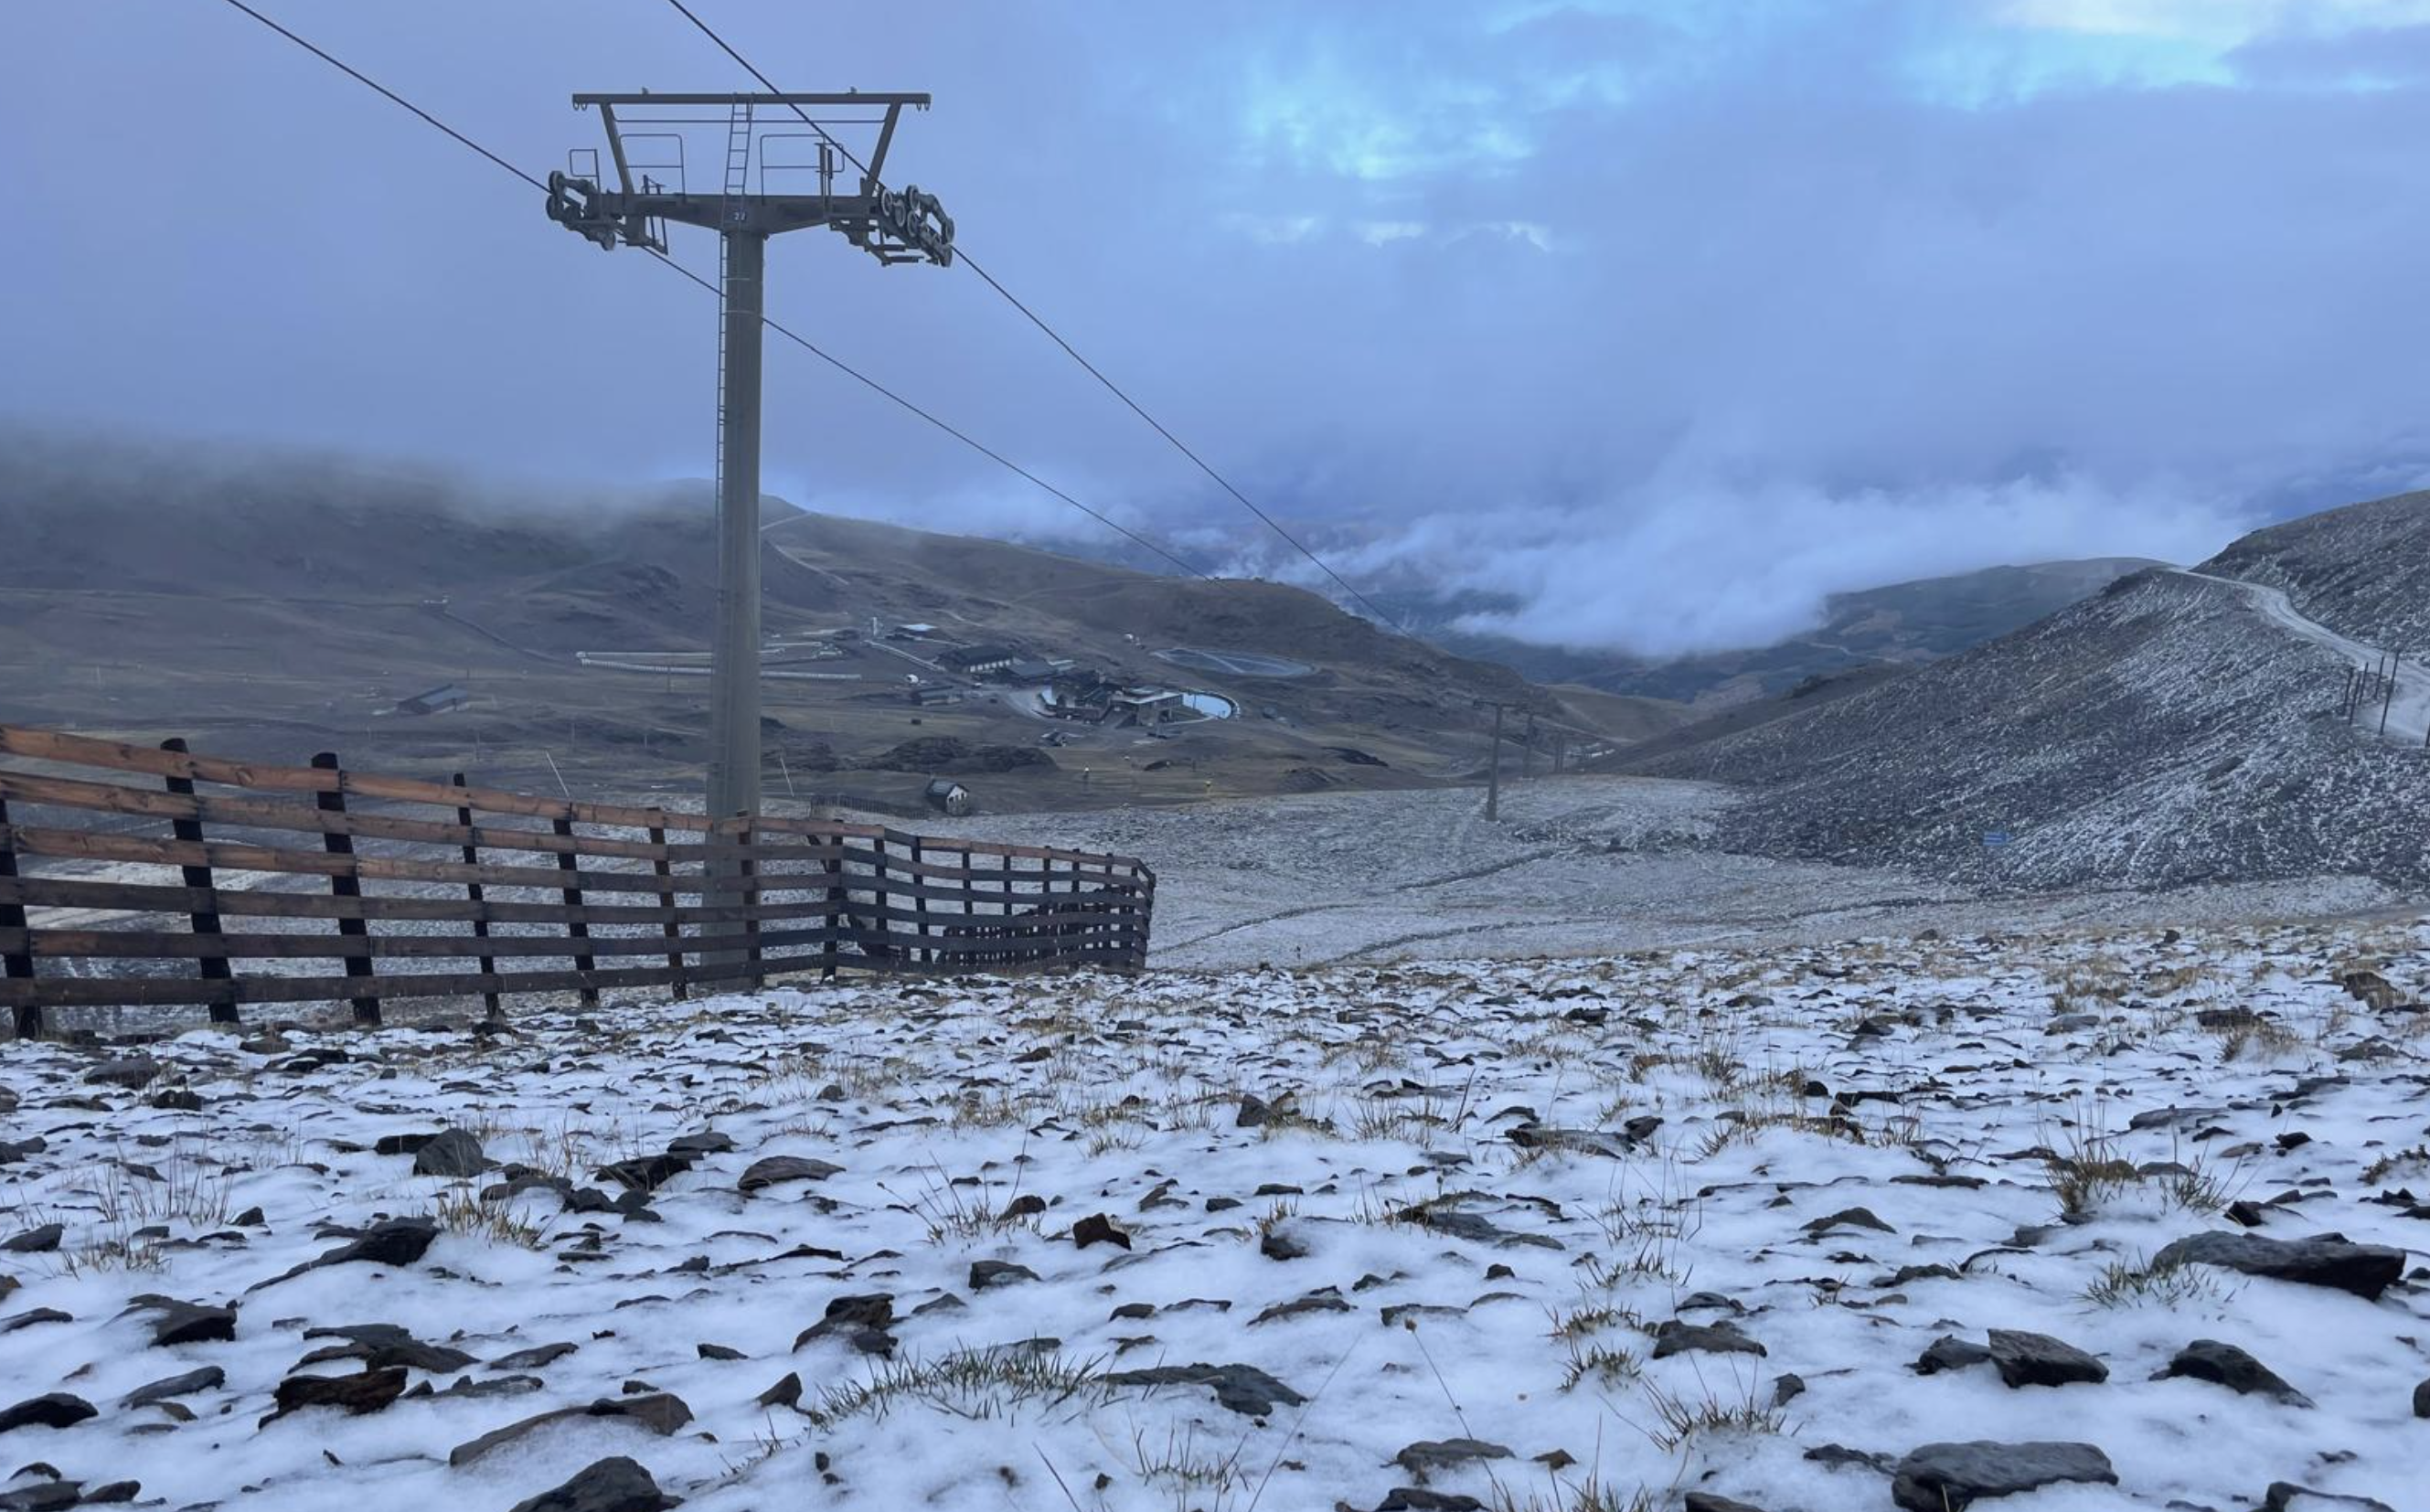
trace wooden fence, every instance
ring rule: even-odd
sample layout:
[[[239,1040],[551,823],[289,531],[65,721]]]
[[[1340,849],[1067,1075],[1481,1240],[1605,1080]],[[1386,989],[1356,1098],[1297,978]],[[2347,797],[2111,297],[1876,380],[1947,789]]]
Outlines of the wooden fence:
[[[51,1007],[201,1005],[216,1022],[236,1022],[242,1004],[348,1001],[358,1022],[377,1022],[383,999],[481,996],[493,1015],[505,994],[575,991],[589,1004],[605,989],[748,989],[782,972],[987,972],[1086,966],[1135,972],[1145,965],[1155,874],[1129,857],[921,837],[881,827],[773,817],[711,822],[697,814],[536,796],[345,770],[325,752],[306,767],[270,766],[190,754],[180,739],[149,748],[0,724],[0,995],[22,1037],[41,1033]]]

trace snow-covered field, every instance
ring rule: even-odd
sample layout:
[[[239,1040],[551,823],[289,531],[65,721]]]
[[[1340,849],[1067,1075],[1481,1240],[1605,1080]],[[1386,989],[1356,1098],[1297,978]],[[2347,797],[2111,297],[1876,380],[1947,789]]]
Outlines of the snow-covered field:
[[[1568,774],[1506,784],[1500,823],[1485,822],[1474,789],[1298,795],[1158,808],[981,816],[927,826],[991,840],[1070,845],[1140,856],[1159,873],[1151,961],[1160,967],[1323,966],[1468,955],[1500,957],[1584,955],[1687,945],[1807,945],[1860,937],[2149,922],[2154,926],[2255,919],[2339,917],[2385,909],[2403,901],[2396,891],[2363,875],[2337,875],[2178,888],[2160,892],[2082,889],[2020,896],[1894,867],[1839,865],[1721,851],[1714,835],[1737,800],[1714,783]]]
[[[2408,924],[1989,937],[1542,961],[824,989],[530,1014],[501,1035],[434,1023],[375,1031],[193,1031],[140,1051],[16,1043],[0,1052],[0,1505],[68,1505],[65,1482],[168,1507],[509,1509],[620,1455],[546,1508],[657,1506],[637,1474],[691,1508],[1939,1508],[1947,1475],[2090,1474],[1991,1504],[2025,1510],[2251,1507],[2278,1482],[2377,1501],[2276,1500],[2293,1508],[2430,1507],[2429,1077],[2423,1074],[2430,927]],[[2175,1240],[2227,1233],[2204,1253],[2282,1273],[2176,1261]]]

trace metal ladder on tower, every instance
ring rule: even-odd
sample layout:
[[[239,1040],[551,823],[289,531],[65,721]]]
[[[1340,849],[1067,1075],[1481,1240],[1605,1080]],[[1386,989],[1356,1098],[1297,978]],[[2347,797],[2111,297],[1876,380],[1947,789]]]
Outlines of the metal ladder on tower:
[[[751,103],[743,100],[731,107],[723,196],[719,220],[719,289],[721,307],[718,328],[715,473],[716,499],[721,509],[724,496],[725,436],[727,422],[726,326],[724,311],[730,260],[730,228],[737,224],[740,203],[746,193],[753,136]]]

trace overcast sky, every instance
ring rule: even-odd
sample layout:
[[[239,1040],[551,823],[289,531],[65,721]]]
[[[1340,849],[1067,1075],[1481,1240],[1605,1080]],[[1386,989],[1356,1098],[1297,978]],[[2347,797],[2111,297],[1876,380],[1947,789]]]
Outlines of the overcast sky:
[[[933,91],[895,141],[890,176],[940,193],[967,249],[1253,496],[1327,540],[1361,581],[1417,572],[1518,602],[1499,626],[1531,638],[1658,653],[1763,641],[1800,628],[1826,591],[2006,561],[2118,553],[2195,559],[2259,518],[2411,487],[2429,475],[2430,0],[1400,0],[805,5],[701,0],[694,7],[785,88]],[[632,250],[605,254],[545,221],[536,193],[215,0],[12,0],[0,19],[0,107],[10,193],[0,263],[0,412],[40,422],[338,447],[586,486],[711,471],[714,301]],[[771,313],[1084,499],[1215,567],[1275,572],[1239,510],[962,268],[881,267],[828,232],[799,232],[771,255]],[[662,0],[256,0],[261,8],[537,174],[601,138],[573,91],[743,89],[749,81]],[[807,506],[1043,540],[1101,529],[779,342],[767,361],[767,487]],[[713,275],[708,234],[676,229],[676,256]]]

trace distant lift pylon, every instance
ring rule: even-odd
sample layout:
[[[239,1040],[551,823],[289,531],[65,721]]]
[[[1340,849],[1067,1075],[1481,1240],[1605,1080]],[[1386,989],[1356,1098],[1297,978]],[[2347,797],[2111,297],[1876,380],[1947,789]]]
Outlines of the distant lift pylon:
[[[720,237],[721,317],[717,414],[717,498],[720,567],[711,667],[711,749],[705,811],[713,818],[757,818],[761,805],[759,460],[761,363],[766,242],[774,234],[825,225],[885,263],[951,264],[955,227],[935,196],[911,186],[889,191],[880,177],[903,109],[928,108],[928,94],[848,92],[814,94],[576,93],[575,108],[596,108],[605,125],[614,187],[604,186],[595,149],[581,150],[590,171],[548,175],[548,218],[607,249],[627,244],[664,254],[669,222],[716,230]],[[712,191],[690,186],[684,150],[688,128],[724,127],[722,171]],[[859,160],[847,163],[832,127],[875,127],[874,144]],[[781,157],[806,141],[811,152],[803,161],[770,161],[771,147]],[[771,174],[784,185],[815,191],[768,193]]]

